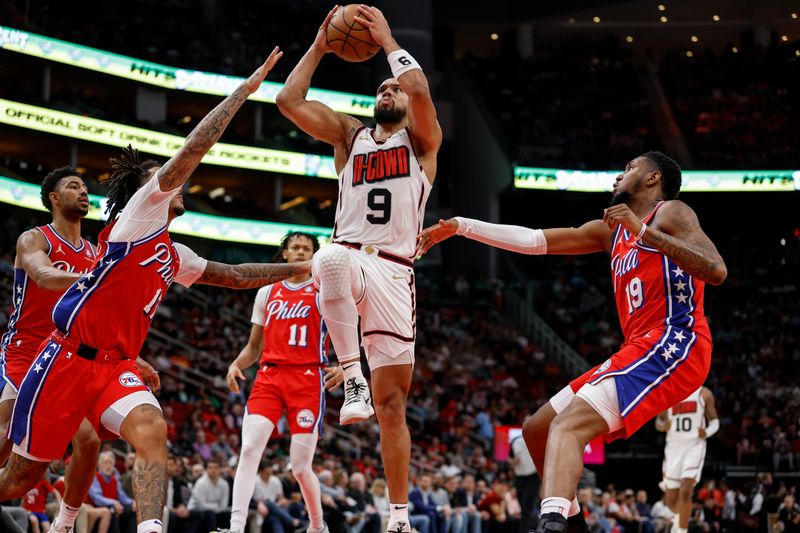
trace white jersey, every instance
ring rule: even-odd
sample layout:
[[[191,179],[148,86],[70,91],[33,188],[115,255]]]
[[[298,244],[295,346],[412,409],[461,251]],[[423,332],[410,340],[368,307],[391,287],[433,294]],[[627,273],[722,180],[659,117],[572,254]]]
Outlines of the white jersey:
[[[416,237],[422,228],[425,205],[431,189],[430,183],[414,151],[408,128],[401,129],[384,142],[376,142],[373,136],[373,129],[361,126],[354,135],[347,162],[339,177],[339,197],[333,234],[333,242],[347,242],[374,246],[380,250],[413,261],[416,247]]]
[[[703,440],[699,438],[699,428],[706,427],[705,410],[705,402],[702,396],[702,386],[683,401],[668,410],[668,415],[670,422],[670,427],[667,433],[667,444],[678,441],[683,442]]]

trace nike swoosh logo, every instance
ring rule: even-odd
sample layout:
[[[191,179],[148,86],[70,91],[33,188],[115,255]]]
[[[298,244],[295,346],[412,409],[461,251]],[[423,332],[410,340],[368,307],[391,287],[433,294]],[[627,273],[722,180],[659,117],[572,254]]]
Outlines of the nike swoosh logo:
[[[403,280],[406,278],[403,276],[394,275],[392,276],[393,280]]]

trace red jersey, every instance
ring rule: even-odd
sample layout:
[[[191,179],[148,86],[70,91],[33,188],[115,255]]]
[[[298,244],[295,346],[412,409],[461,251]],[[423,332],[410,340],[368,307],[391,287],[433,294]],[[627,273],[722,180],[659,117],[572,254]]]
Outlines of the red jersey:
[[[23,508],[30,512],[45,513],[45,509],[47,501],[47,496],[54,491],[54,487],[44,478],[39,481],[39,483],[25,495],[22,504]]]
[[[327,363],[328,334],[319,309],[319,292],[314,288],[312,279],[302,284],[293,286],[285,281],[261,288],[257,295],[252,317],[253,323],[264,327],[264,346],[261,358],[261,364],[269,363],[279,365],[303,365]]]
[[[131,359],[136,358],[145,339],[152,320],[161,301],[180,269],[181,259],[169,236],[166,225],[150,236],[137,241],[125,242],[109,242],[108,237],[118,220],[105,228],[99,235],[98,258],[91,270],[64,293],[53,309],[53,322],[61,332],[80,342],[98,349],[118,352]]]
[[[634,236],[620,226],[614,234],[611,257],[611,271],[618,315],[626,343],[647,336],[649,332],[668,326],[693,331],[711,340],[710,333],[703,309],[704,293],[704,282],[693,278],[657,249],[636,242]],[[644,222],[649,223],[663,203],[658,204]]]
[[[13,310],[8,323],[8,331],[3,337],[1,346],[3,365],[8,358],[24,357],[29,364],[35,357],[38,349],[42,342],[54,329],[51,314],[54,306],[63,293],[58,291],[45,290],[38,287],[22,268],[15,268]],[[64,271],[82,273],[88,272],[95,260],[95,250],[89,242],[83,239],[77,248],[59,235],[51,224],[34,228],[42,233],[48,245],[47,254],[54,267]]]

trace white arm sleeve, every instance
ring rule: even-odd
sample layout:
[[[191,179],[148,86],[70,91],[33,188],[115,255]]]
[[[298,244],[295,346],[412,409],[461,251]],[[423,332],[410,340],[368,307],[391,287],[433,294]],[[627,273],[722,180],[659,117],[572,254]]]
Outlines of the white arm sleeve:
[[[208,262],[205,258],[200,257],[193,251],[185,245],[178,243],[172,243],[177,252],[179,257],[179,269],[175,277],[175,281],[185,287],[190,287],[205,271]]]
[[[454,217],[458,222],[457,234],[492,246],[524,254],[535,255],[547,254],[547,243],[542,230],[538,229],[532,229],[518,226],[494,224],[472,219],[460,217]]]
[[[259,289],[256,296],[251,317],[251,323],[264,327],[265,323],[265,313],[266,303],[272,286],[268,285]]]
[[[167,224],[169,213],[169,202],[182,191],[180,187],[167,192],[161,191],[157,174],[152,178],[133,195],[119,216],[109,235],[109,242],[133,242],[147,237],[158,231]]]
[[[712,436],[718,431],[720,426],[718,418],[714,418],[716,419],[711,420],[708,425],[706,429],[706,439]]]

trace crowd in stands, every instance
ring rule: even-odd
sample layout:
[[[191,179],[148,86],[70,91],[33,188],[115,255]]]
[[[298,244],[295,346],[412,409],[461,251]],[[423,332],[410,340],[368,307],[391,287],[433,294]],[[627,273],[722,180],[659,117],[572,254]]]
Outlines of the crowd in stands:
[[[508,51],[496,57],[479,58],[468,53],[461,62],[478,88],[507,145],[509,155],[516,164],[560,168],[599,169],[616,168],[633,154],[662,148],[655,122],[653,97],[645,92],[648,74],[641,59],[634,60],[634,52],[611,39],[598,42],[587,39],[557,44],[537,43],[535,54],[527,60]],[[666,90],[667,102],[692,155],[694,169],[794,169],[800,164],[800,157],[794,148],[800,140],[796,126],[800,113],[795,105],[800,89],[800,67],[793,46],[777,43],[765,48],[745,44],[718,52],[708,49],[689,58],[684,50],[667,52],[661,61],[657,79]]]
[[[255,0],[244,0],[232,4],[210,3],[200,9],[188,0],[144,1],[133,4],[115,3],[99,12],[89,4],[66,6],[61,2],[50,0],[39,1],[33,4],[15,0],[0,5],[0,17],[8,26],[169,66],[247,77],[275,45],[279,45],[286,55],[273,70],[276,79],[285,79],[311,44],[318,28],[327,13],[327,8],[299,3],[266,3]],[[336,75],[336,70],[323,67],[314,81],[322,86],[358,93],[363,91],[359,77],[349,79]],[[351,72],[360,71],[363,67],[356,65]]]
[[[509,52],[496,57],[481,58],[468,54],[461,63],[482,93],[484,102],[500,129],[500,138],[505,138],[511,158],[516,164],[560,168],[601,169],[629,160],[631,154],[659,148],[660,144],[643,82],[643,67],[634,61],[633,50],[623,50],[613,39],[597,42],[573,42],[560,45],[541,43],[532,57],[526,59]]]
[[[668,93],[672,109],[693,154],[697,168],[722,169],[794,169],[800,164],[800,156],[793,148],[800,140],[796,125],[800,112],[794,104],[800,95],[800,65],[795,54],[796,46],[774,44],[764,49],[754,46],[741,45],[741,51],[730,46],[720,53],[709,50],[690,58],[684,53],[667,54],[661,62],[661,79]]]
[[[569,379],[544,353],[503,316],[502,286],[498,283],[476,283],[459,276],[437,291],[425,281],[420,283],[417,366],[409,404],[409,420],[414,437],[412,502],[416,501],[415,527],[419,533],[476,533],[479,521],[485,533],[516,531],[521,513],[513,476],[505,460],[495,459],[493,442],[496,425],[517,425]],[[696,491],[695,522],[708,531],[735,531],[745,523],[765,528],[767,523],[782,520],[786,531],[797,531],[799,515],[795,502],[796,478],[774,478],[769,472],[795,472],[800,461],[797,425],[800,396],[796,362],[799,358],[795,333],[799,320],[796,278],[798,259],[791,254],[754,253],[752,241],[742,236],[724,244],[727,253],[739,258],[728,262],[729,276],[724,286],[707,290],[707,308],[715,336],[714,361],[708,383],[715,395],[721,419],[721,432],[709,442],[708,479]],[[244,411],[242,395],[228,394],[221,377],[245,342],[253,293],[213,289],[170,292],[153,324],[154,331],[143,355],[162,371],[161,399],[170,432],[170,515],[176,531],[205,531],[226,525]],[[377,425],[373,419],[343,433],[328,424],[314,465],[322,482],[326,515],[332,526],[345,533],[378,532],[387,499],[377,440]],[[580,353],[596,364],[620,341],[616,319],[607,295],[605,263],[559,261],[560,268],[545,267],[535,276],[542,282],[533,292],[538,310]],[[251,523],[275,531],[292,531],[305,525],[305,517],[288,461],[288,443],[285,424],[278,424],[281,432],[270,441],[253,505]],[[581,493],[585,515],[595,531],[665,531],[671,518],[656,494],[644,495],[636,485],[623,489],[587,487]],[[86,517],[102,529],[126,531],[130,523],[129,457],[119,457],[115,474],[108,456],[101,457],[97,484],[90,493]],[[3,276],[8,284],[15,236],[38,220],[27,220],[9,218],[0,237]],[[752,467],[725,479],[720,463]],[[2,324],[7,320],[11,294],[2,291]],[[342,391],[330,395],[333,422]]]

